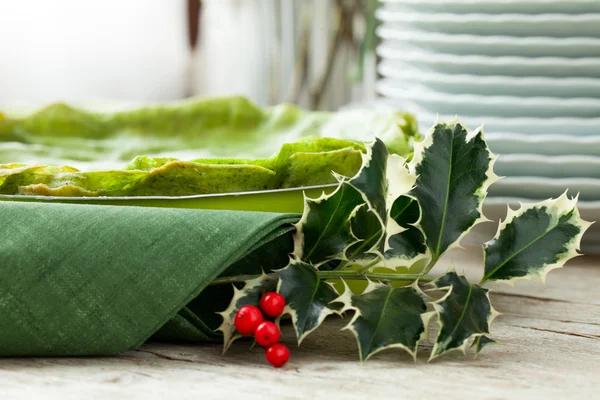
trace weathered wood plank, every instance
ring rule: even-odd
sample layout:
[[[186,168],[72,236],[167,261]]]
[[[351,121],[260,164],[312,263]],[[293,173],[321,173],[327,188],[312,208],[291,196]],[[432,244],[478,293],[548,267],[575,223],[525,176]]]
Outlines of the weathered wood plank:
[[[173,397],[179,399],[217,398],[242,396],[246,399],[263,398],[267,395],[282,398],[328,398],[359,399],[384,397],[487,399],[520,398],[535,399],[596,398],[600,385],[600,259],[582,257],[571,262],[568,267],[550,274],[546,288],[540,282],[519,282],[514,289],[506,285],[496,285],[500,291],[491,296],[496,308],[505,314],[494,322],[492,336],[503,343],[486,348],[476,359],[455,352],[430,363],[426,362],[432,344],[422,345],[416,364],[408,355],[398,351],[379,353],[362,367],[358,361],[356,346],[352,334],[338,330],[348,322],[336,318],[330,319],[323,328],[308,337],[300,348],[295,347],[290,327],[284,328],[285,340],[292,348],[292,360],[285,369],[275,370],[267,365],[259,348],[249,349],[249,343],[236,343],[225,356],[221,356],[221,347],[214,345],[192,346],[149,344],[115,358],[0,359],[0,398],[91,399],[109,398],[146,399]],[[454,264],[475,280],[480,276],[479,253],[470,251],[467,257],[454,255]],[[444,264],[437,272],[444,272]]]

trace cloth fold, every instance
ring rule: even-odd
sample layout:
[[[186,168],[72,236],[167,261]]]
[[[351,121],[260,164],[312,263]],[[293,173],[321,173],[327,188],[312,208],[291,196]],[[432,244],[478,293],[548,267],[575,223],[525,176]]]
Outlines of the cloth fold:
[[[251,252],[269,253],[274,259],[285,260],[289,249],[290,223],[297,221],[299,215],[250,212],[16,202],[1,202],[0,207],[0,222],[3,228],[0,252],[0,356],[47,356],[110,355],[138,347],[156,333],[162,339],[198,341],[214,339],[213,328],[198,316],[212,292],[204,292],[204,303],[199,303],[197,298],[210,282],[226,271],[256,263],[257,256]],[[214,295],[218,295],[220,288],[215,288]]]

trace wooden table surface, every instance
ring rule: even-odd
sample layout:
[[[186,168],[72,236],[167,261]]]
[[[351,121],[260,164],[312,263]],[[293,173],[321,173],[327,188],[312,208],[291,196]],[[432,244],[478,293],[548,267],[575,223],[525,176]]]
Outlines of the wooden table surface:
[[[249,343],[235,343],[224,357],[218,345],[188,345],[150,344],[113,358],[56,358],[0,359],[0,399],[24,398],[47,399],[139,399],[170,398],[174,400],[231,398],[250,399],[324,398],[333,399],[421,398],[434,399],[515,399],[600,399],[600,258],[580,257],[569,262],[566,268],[552,271],[545,287],[539,282],[518,282],[515,288],[504,285],[493,285],[492,301],[496,309],[504,314],[493,323],[492,336],[503,344],[486,347],[475,360],[471,354],[452,353],[427,364],[431,343],[421,346],[416,364],[407,354],[396,350],[380,353],[361,366],[358,360],[355,341],[351,334],[338,330],[347,322],[333,317],[320,329],[308,337],[300,348],[296,347],[290,327],[284,328],[284,341],[291,346],[292,359],[284,369],[276,370],[266,364],[261,348],[249,349]],[[452,255],[456,268],[476,280],[480,277],[479,251],[470,250],[463,256]],[[434,272],[442,272],[449,262],[447,257]]]

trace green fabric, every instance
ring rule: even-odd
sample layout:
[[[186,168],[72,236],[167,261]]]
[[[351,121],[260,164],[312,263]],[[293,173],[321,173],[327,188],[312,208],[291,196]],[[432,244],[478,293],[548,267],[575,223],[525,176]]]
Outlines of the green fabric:
[[[227,292],[232,290],[230,285],[206,286],[217,276],[250,268],[271,269],[285,261],[290,244],[291,223],[298,219],[298,215],[288,214],[108,206],[13,202],[0,203],[0,219],[4,231],[0,245],[0,356],[110,355],[138,347],[154,335],[155,339],[183,341],[215,340],[215,308],[227,300]],[[253,260],[263,260],[267,264],[255,266]],[[272,254],[272,259],[260,258],[261,254]]]

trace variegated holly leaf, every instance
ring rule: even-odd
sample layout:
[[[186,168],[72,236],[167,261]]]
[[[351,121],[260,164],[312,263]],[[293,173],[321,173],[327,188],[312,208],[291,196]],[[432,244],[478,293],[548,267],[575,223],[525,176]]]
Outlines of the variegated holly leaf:
[[[368,144],[362,158],[362,167],[356,175],[347,182],[360,192],[365,202],[364,206],[357,208],[352,215],[352,232],[357,241],[348,247],[345,253],[348,260],[361,262],[373,259],[376,255],[371,253],[380,253],[383,249],[384,228],[386,224],[387,213],[386,206],[387,184],[386,172],[389,153],[385,144],[377,138],[372,143]]]
[[[358,260],[362,258],[373,258],[366,253],[378,248],[382,240],[383,231],[381,222],[374,210],[370,209],[367,203],[355,209],[351,218],[351,230],[356,241],[346,249],[345,253],[347,260]]]
[[[398,199],[410,191],[414,185],[416,178],[410,174],[407,168],[405,159],[393,154],[388,156],[385,170],[387,175],[385,178],[387,189],[385,193],[385,216],[378,218],[384,222],[378,227],[376,219],[377,215],[372,208],[365,207],[358,210],[352,224],[352,230],[360,241],[350,246],[346,254],[348,260],[369,261],[378,256],[383,259],[388,243],[387,238],[414,227],[410,226],[401,226],[392,218],[392,208]],[[405,264],[410,264],[409,256],[404,257]],[[385,231],[382,236],[381,226],[385,226]],[[413,232],[411,231],[404,236],[411,236]],[[399,212],[395,211],[397,217]]]
[[[484,275],[481,281],[509,281],[537,276],[543,281],[550,270],[561,267],[570,259],[577,256],[582,236],[591,223],[581,220],[576,206],[577,198],[569,199],[565,191],[561,197],[536,204],[526,205],[515,211],[509,208],[506,219],[501,223],[494,238],[484,245],[485,263]]]
[[[469,340],[488,334],[493,320],[498,314],[492,307],[488,293],[488,289],[472,284],[463,276],[451,270],[432,284],[438,289],[446,289],[447,293],[439,300],[432,303],[438,316],[439,332],[429,360],[431,360],[449,351],[458,350],[465,352]]]
[[[387,214],[386,203],[387,187],[388,185],[386,175],[388,151],[384,143],[380,139],[376,139],[373,143],[366,146],[366,154],[363,155],[363,165],[360,171],[353,177],[349,181],[350,185],[356,188],[363,196],[370,209],[374,211],[375,214],[379,216],[382,226],[385,226],[385,221]]]
[[[301,261],[291,261],[287,267],[280,271],[277,291],[287,300],[284,313],[291,316],[299,344],[310,333],[319,327],[326,317],[332,314],[339,314],[342,306],[331,302],[338,298],[338,294],[332,286],[318,277],[313,266]]]
[[[242,306],[249,305],[253,305],[258,306],[262,295],[267,292],[273,291],[277,284],[277,279],[264,274],[259,277],[245,282],[243,288],[239,289],[234,286],[234,294],[229,306],[225,311],[218,313],[223,317],[223,322],[216,330],[223,332],[224,342],[224,353],[232,343],[237,339],[241,337],[235,330],[234,318],[237,312]]]
[[[416,359],[418,343],[426,337],[427,324],[431,314],[426,312],[427,307],[424,294],[418,287],[416,283],[408,287],[394,288],[386,285],[370,282],[366,290],[360,295],[354,295],[346,285],[344,293],[338,299],[344,306],[343,310],[354,310],[355,314],[351,321],[344,329],[350,330],[356,337],[361,361],[365,361],[374,354],[389,348],[403,348]]]
[[[304,213],[300,221],[295,225],[296,231],[294,238],[294,255],[299,259],[317,265],[334,258],[343,258],[346,248],[357,240],[352,234],[350,221],[351,215],[356,208],[364,203],[362,196],[356,189],[343,181],[334,192],[328,195],[324,195],[317,199],[305,198],[305,206]]]
[[[305,205],[303,217],[296,225],[295,246],[294,254],[297,258],[317,266],[322,263],[334,258],[346,259],[347,254],[354,258],[359,258],[365,253],[379,246],[383,239],[386,214],[386,200],[387,188],[386,171],[388,152],[384,143],[377,138],[372,144],[366,146],[366,152],[363,156],[363,164],[355,176],[351,178],[336,175],[340,185],[333,193],[314,199],[305,198]],[[361,221],[353,224],[353,231],[351,225],[351,219],[360,219]],[[354,244],[367,241],[361,245],[353,246]],[[372,220],[374,215],[378,221]],[[361,207],[364,203],[367,207]]]
[[[475,339],[471,345],[472,348],[475,348],[475,355],[479,354],[480,351],[486,346],[490,344],[494,344],[498,343],[494,340],[486,336],[482,335],[475,338]]]
[[[436,123],[428,134],[423,142],[416,143],[414,157],[409,166],[410,171],[417,176],[417,183],[411,194],[418,200],[423,212],[421,225],[426,237],[426,242],[432,254],[432,265],[448,250],[459,243],[460,239],[477,223],[485,220],[482,213],[482,204],[488,188],[497,178],[493,171],[493,165],[496,159],[487,146],[480,129],[470,132],[456,120],[449,123]]]
[[[419,227],[421,212],[418,202],[414,198],[407,196],[401,196],[396,199],[391,208],[389,218],[394,221],[401,229],[398,233],[388,236],[385,248],[385,263],[387,267],[395,268],[401,266],[409,266],[421,259],[429,257],[429,252],[425,243],[425,239],[423,234]]]

